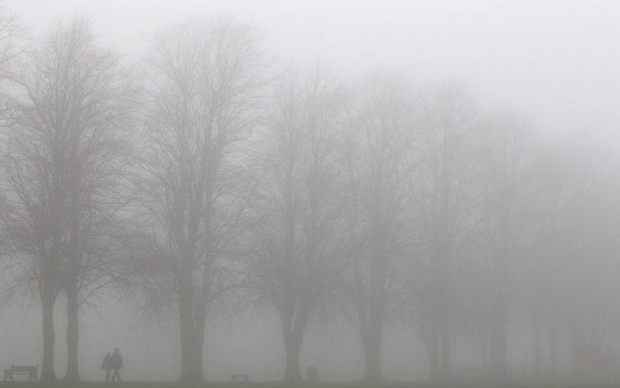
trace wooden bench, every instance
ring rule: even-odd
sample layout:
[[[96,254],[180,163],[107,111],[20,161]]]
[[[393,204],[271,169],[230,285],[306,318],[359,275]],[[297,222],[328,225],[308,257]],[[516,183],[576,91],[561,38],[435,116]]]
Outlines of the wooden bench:
[[[21,374],[28,375],[28,381],[37,380],[37,375],[38,365],[34,366],[28,366],[12,365],[10,369],[4,369],[4,381],[10,380],[13,381],[13,376]]]
[[[249,375],[247,374],[232,374],[230,375],[233,382],[241,381],[242,382],[248,382],[249,380]]]

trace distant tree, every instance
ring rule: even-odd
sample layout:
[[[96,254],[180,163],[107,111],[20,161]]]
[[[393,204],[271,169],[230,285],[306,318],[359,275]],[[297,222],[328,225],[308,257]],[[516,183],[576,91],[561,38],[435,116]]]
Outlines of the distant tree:
[[[428,91],[424,97],[421,112],[417,160],[419,165],[415,172],[416,182],[413,205],[417,216],[413,222],[417,225],[419,249],[414,250],[416,254],[415,260],[422,261],[417,265],[411,265],[417,270],[413,275],[411,297],[419,311],[419,325],[429,358],[431,379],[449,378],[450,374],[451,325],[456,322],[458,294],[464,291],[457,288],[463,279],[459,271],[466,263],[465,249],[472,231],[474,220],[473,200],[479,139],[478,120],[473,102],[464,90],[455,85],[446,84]]]
[[[383,330],[389,305],[393,298],[394,287],[393,276],[396,270],[395,261],[403,258],[411,231],[409,227],[412,214],[411,198],[413,161],[415,133],[415,95],[406,82],[395,76],[376,75],[359,88],[345,148],[342,153],[346,171],[347,192],[350,196],[346,212],[346,222],[352,258],[349,268],[348,293],[357,316],[365,360],[364,378],[368,380],[382,380],[381,365],[381,349]]]
[[[19,57],[23,52],[25,40],[25,34],[16,16],[9,14],[5,8],[3,3],[0,3],[0,88],[0,122],[5,126],[10,124],[12,114],[9,107],[8,100],[10,100],[11,81],[13,77],[14,65],[19,61]],[[3,239],[7,236],[0,232],[0,258],[6,252],[10,253],[12,251],[11,242]],[[0,153],[4,153],[7,142],[7,132],[3,130],[0,133]],[[6,194],[0,191],[0,201],[3,201],[0,211],[5,212],[9,209],[4,207],[6,204]],[[0,179],[0,185],[4,184]]]
[[[237,184],[237,174],[244,169],[240,148],[256,124],[259,92],[263,88],[264,62],[253,28],[226,20],[174,25],[157,36],[145,67],[149,98],[143,130],[140,134],[140,162],[138,168],[140,198],[138,218],[144,222],[136,235],[129,239],[130,253],[137,262],[142,276],[137,278],[145,289],[148,298],[156,298],[158,304],[175,306],[180,324],[181,358],[181,381],[203,381],[203,346],[207,307],[226,287],[219,281],[227,266],[224,260],[243,215],[242,190]]]
[[[535,140],[531,128],[526,121],[511,115],[505,114],[488,118],[484,124],[484,142],[480,152],[481,162],[478,185],[477,204],[480,220],[477,234],[478,252],[487,267],[485,281],[488,287],[489,302],[488,329],[489,358],[492,377],[497,378],[506,377],[507,367],[507,328],[516,293],[521,263],[530,243],[528,231],[532,222],[532,199],[536,194],[533,187],[531,176]]]
[[[13,256],[16,265],[26,270],[22,276],[13,280],[27,285],[30,280],[38,287],[43,313],[43,380],[55,380],[53,363],[54,345],[53,311],[57,295],[63,289],[66,293],[68,326],[67,331],[68,358],[66,380],[79,380],[78,359],[79,322],[78,308],[109,279],[110,234],[115,228],[115,215],[123,203],[125,195],[122,184],[127,153],[124,136],[131,114],[131,82],[121,70],[115,56],[96,47],[88,26],[84,20],[76,20],[66,25],[59,24],[53,32],[29,51],[13,79],[17,87],[11,105],[13,116],[6,135],[8,140],[2,158],[6,197],[2,221],[5,233],[14,248]]]
[[[338,163],[338,131],[342,129],[346,96],[343,88],[338,81],[318,70],[314,73],[300,73],[292,71],[275,86],[274,106],[263,131],[258,134],[259,151],[258,164],[265,167],[257,194],[257,212],[260,222],[255,230],[253,242],[255,253],[250,263],[248,279],[250,290],[274,306],[280,317],[286,361],[285,380],[300,381],[299,358],[305,331],[312,314],[333,293],[338,274],[342,272],[343,264],[338,238],[341,203],[336,192],[341,169]]]
[[[559,358],[558,343],[560,333],[564,328],[560,321],[567,322],[564,309],[566,279],[565,260],[572,248],[567,239],[570,222],[567,222],[571,214],[568,191],[571,174],[569,170],[573,168],[569,162],[570,158],[567,140],[554,137],[547,142],[539,144],[534,151],[534,162],[537,168],[531,172],[536,195],[533,202],[534,215],[530,228],[534,236],[529,252],[525,258],[521,269],[523,293],[527,302],[522,307],[531,326],[534,352],[534,375],[543,376],[542,372],[555,373]],[[548,354],[547,361],[548,367],[545,371],[545,354]],[[544,348],[545,342],[549,345],[546,353]]]
[[[597,144],[601,140],[573,133],[568,135],[557,136],[539,148],[534,175],[538,197],[534,229],[536,237],[532,257],[527,261],[528,269],[523,275],[528,286],[531,316],[536,371],[557,374],[561,363],[562,339],[567,342],[575,376],[590,379],[603,379],[608,371],[596,371],[605,366],[596,364],[604,361],[596,358],[615,353],[613,345],[619,312],[614,300],[617,294],[617,283],[620,216],[617,195],[620,190],[617,174],[618,160],[606,145]]]

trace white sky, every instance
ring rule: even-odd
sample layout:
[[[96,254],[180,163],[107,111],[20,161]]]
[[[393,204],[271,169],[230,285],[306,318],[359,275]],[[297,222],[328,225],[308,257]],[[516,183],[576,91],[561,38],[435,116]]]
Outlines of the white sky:
[[[392,70],[407,74],[416,82],[451,80],[461,81],[477,95],[485,106],[511,108],[529,115],[538,126],[554,131],[573,129],[590,130],[598,133],[615,134],[620,128],[620,1],[497,1],[315,0],[6,0],[8,9],[20,14],[24,23],[36,33],[43,33],[59,17],[68,19],[75,15],[91,15],[98,36],[104,42],[127,54],[143,52],[153,32],[167,23],[230,14],[239,20],[254,23],[264,34],[267,48],[284,61],[315,63],[319,61],[340,73],[354,75],[379,69]]]

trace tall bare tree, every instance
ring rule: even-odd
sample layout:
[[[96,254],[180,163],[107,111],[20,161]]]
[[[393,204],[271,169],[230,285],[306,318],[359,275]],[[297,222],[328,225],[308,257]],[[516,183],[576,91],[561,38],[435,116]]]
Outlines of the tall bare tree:
[[[382,380],[381,365],[381,348],[383,331],[394,283],[390,280],[396,271],[395,260],[405,256],[404,247],[411,230],[407,226],[412,215],[411,196],[415,127],[414,113],[416,105],[415,95],[407,83],[398,77],[377,75],[358,90],[359,97],[354,112],[344,156],[348,186],[351,195],[347,213],[348,234],[353,257],[351,267],[350,296],[357,315],[365,359],[365,380]]]
[[[265,167],[263,182],[257,194],[260,198],[257,202],[260,225],[255,232],[255,254],[249,269],[250,287],[273,305],[280,317],[286,365],[284,380],[300,380],[299,357],[305,331],[312,314],[333,290],[338,273],[342,271],[343,263],[338,240],[339,214],[340,202],[336,194],[339,174],[337,132],[342,128],[346,98],[344,88],[333,78],[318,70],[314,73],[304,74],[292,72],[277,84],[272,113],[264,132],[259,135],[260,159]]]
[[[416,170],[415,211],[418,216],[414,222],[418,227],[421,249],[417,251],[422,264],[415,267],[423,272],[414,274],[412,298],[416,300],[420,317],[419,323],[429,357],[430,373],[431,378],[448,378],[450,369],[450,350],[451,322],[455,320],[456,304],[457,267],[462,266],[464,246],[468,232],[472,224],[472,199],[478,139],[475,113],[472,101],[463,89],[455,85],[448,84],[430,90],[425,95],[421,116],[418,159],[420,164]]]
[[[525,262],[527,266],[523,273],[532,326],[535,370],[539,375],[544,372],[548,376],[559,376],[562,355],[562,339],[569,345],[574,375],[580,378],[605,379],[615,374],[603,365],[614,357],[611,336],[617,321],[618,308],[609,301],[617,299],[615,290],[617,267],[619,222],[617,160],[612,151],[590,137],[573,134],[556,137],[539,147],[535,161],[536,218],[533,226],[536,236],[531,254]]]
[[[511,115],[505,114],[489,118],[484,127],[484,147],[481,151],[481,162],[478,199],[480,216],[479,235],[479,251],[488,266],[488,283],[490,299],[488,326],[489,354],[491,373],[494,378],[505,378],[507,370],[507,328],[514,300],[519,264],[527,246],[528,229],[532,219],[531,215],[532,205],[531,199],[533,194],[531,176],[534,137],[530,127],[526,121]]]
[[[43,313],[43,337],[44,341],[42,379],[55,380],[53,357],[54,347],[53,309],[60,290],[66,291],[68,358],[66,380],[79,380],[78,363],[79,320],[78,313],[80,305],[102,286],[108,247],[102,240],[113,228],[115,216],[124,195],[120,182],[123,178],[126,149],[123,135],[131,112],[130,97],[132,91],[128,77],[121,71],[116,57],[107,51],[97,48],[87,23],[83,20],[76,20],[68,24],[60,24],[43,40],[30,50],[14,79],[16,86],[12,106],[13,118],[7,135],[8,144],[3,155],[3,167],[8,195],[5,204],[8,209],[3,218],[5,230],[14,246],[15,259],[27,270],[38,287]]]
[[[149,257],[143,255],[143,263],[148,270],[146,284],[161,297],[160,302],[173,302],[178,309],[181,349],[181,381],[203,381],[203,346],[207,306],[221,291],[218,273],[225,265],[220,265],[227,247],[231,244],[231,231],[242,212],[238,206],[240,193],[234,178],[241,168],[240,146],[248,137],[256,122],[259,92],[263,88],[264,62],[253,28],[226,20],[175,25],[162,32],[155,41],[147,63],[149,103],[142,135],[140,174],[143,178],[140,184],[147,236],[138,241],[149,241],[144,251],[155,253]]]
[[[8,13],[4,6],[4,3],[0,3],[0,85],[2,89],[0,91],[0,120],[3,126],[10,124],[12,115],[7,102],[11,100],[11,93],[12,89],[11,81],[13,77],[14,65],[19,62],[19,56],[23,53],[23,49],[25,45],[25,35],[23,30],[18,21],[17,17]],[[8,142],[7,131],[0,131],[0,153],[7,152],[5,147]],[[0,258],[4,252],[4,248],[8,248],[8,252],[11,253],[10,242],[0,239]],[[6,201],[6,195],[3,191],[0,195],[0,201]],[[8,208],[3,207],[0,211],[7,212]],[[6,234],[0,234],[0,237],[5,238]],[[3,206],[7,203],[2,202]],[[4,184],[1,180],[0,184]]]

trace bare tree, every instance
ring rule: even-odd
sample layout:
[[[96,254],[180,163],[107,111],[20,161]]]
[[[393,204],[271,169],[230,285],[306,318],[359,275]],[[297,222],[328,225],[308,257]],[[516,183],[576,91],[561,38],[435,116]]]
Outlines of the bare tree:
[[[560,325],[560,320],[567,322],[565,296],[567,292],[565,261],[573,248],[568,242],[575,237],[569,238],[570,197],[568,187],[573,174],[569,173],[570,164],[568,154],[569,149],[566,140],[555,137],[552,144],[541,144],[536,149],[534,162],[538,167],[533,173],[536,194],[533,203],[535,216],[531,226],[532,231],[535,235],[531,247],[521,269],[523,281],[524,294],[528,302],[524,307],[532,329],[534,356],[534,376],[541,377],[545,371],[551,377],[555,372],[558,360],[558,340],[564,325]],[[544,351],[545,341],[548,345],[548,352]],[[544,369],[545,357],[548,368]]]
[[[590,379],[605,379],[615,372],[605,368],[605,358],[615,353],[611,345],[618,316],[615,287],[617,270],[619,209],[617,200],[618,186],[616,158],[595,140],[573,134],[556,138],[538,149],[534,175],[536,186],[536,215],[534,227],[536,237],[524,276],[531,315],[536,372],[557,376],[561,362],[562,339],[570,346],[573,371],[576,377]]]
[[[116,57],[106,51],[97,48],[85,20],[77,20],[67,25],[59,24],[51,34],[30,51],[15,78],[17,86],[12,106],[14,116],[7,135],[8,141],[2,164],[6,178],[7,199],[5,203],[8,209],[3,218],[3,226],[14,248],[14,257],[37,285],[43,309],[43,337],[44,341],[42,379],[55,380],[53,361],[54,337],[53,312],[56,298],[61,289],[66,292],[68,326],[67,331],[68,358],[66,380],[79,380],[78,361],[79,322],[78,308],[105,283],[109,275],[106,265],[110,249],[107,242],[102,241],[114,227],[115,214],[121,205],[125,194],[120,183],[123,179],[126,148],[123,139],[131,108],[128,104],[132,91],[128,77],[121,72]]]
[[[532,220],[531,211],[533,189],[531,174],[534,139],[531,128],[526,121],[510,115],[500,115],[488,119],[484,126],[485,136],[484,147],[481,151],[482,164],[479,175],[479,228],[479,252],[488,266],[488,287],[490,312],[488,321],[489,357],[492,377],[501,378],[506,377],[507,357],[507,327],[516,292],[520,260],[529,244],[527,232]]]
[[[329,76],[318,70],[313,74],[290,73],[276,86],[274,106],[264,133],[259,134],[261,164],[266,167],[258,193],[257,210],[261,222],[255,231],[254,256],[249,269],[249,287],[273,305],[280,317],[286,365],[284,379],[291,381],[300,380],[299,357],[305,331],[311,316],[334,288],[335,280],[343,265],[338,247],[339,208],[341,204],[336,193],[339,173],[337,141],[337,131],[341,129],[346,98],[343,87]]]
[[[394,289],[391,280],[396,270],[395,260],[405,256],[404,250],[411,231],[408,227],[412,211],[410,203],[415,132],[414,111],[416,106],[415,95],[407,83],[395,76],[375,76],[358,91],[359,99],[354,112],[344,156],[350,199],[346,215],[351,253],[354,257],[350,269],[350,296],[357,315],[365,359],[365,380],[381,380],[381,347],[384,324]]]
[[[451,322],[455,321],[458,277],[457,269],[464,260],[464,248],[472,223],[472,199],[478,139],[475,112],[472,101],[462,89],[454,85],[447,84],[437,88],[431,89],[425,96],[421,117],[418,160],[420,165],[416,171],[415,208],[420,247],[414,259],[420,261],[411,283],[413,287],[411,301],[415,300],[419,310],[419,326],[428,352],[431,378],[448,378],[450,369],[450,350]]]
[[[1,98],[0,102],[1,114],[0,119],[3,126],[10,125],[12,115],[7,102],[11,100],[11,82],[14,64],[19,61],[19,57],[23,50],[25,34],[15,15],[10,15],[6,10],[3,3],[0,6],[0,85],[2,89],[0,93]],[[5,147],[8,142],[7,131],[0,131],[0,153],[4,154],[7,151]],[[0,239],[0,258],[4,252],[4,248],[11,252],[10,241]],[[3,190],[0,196],[3,206],[0,210],[7,213],[9,209],[5,207],[7,198]],[[0,238],[4,238],[7,236],[2,232]],[[5,184],[0,179],[0,184]]]
[[[234,178],[241,168],[240,146],[247,138],[255,125],[259,92],[263,84],[264,64],[253,29],[227,20],[172,26],[159,35],[150,54],[147,68],[149,100],[142,140],[139,173],[143,178],[139,184],[146,236],[133,241],[149,242],[145,251],[154,252],[153,256],[138,255],[146,271],[141,282],[159,293],[161,303],[172,302],[178,308],[181,348],[181,381],[203,381],[203,344],[207,306],[222,290],[218,275],[227,267],[222,262],[242,210],[238,205],[240,193]]]
[[[0,79],[6,81],[12,77],[13,65],[15,65],[19,57],[23,52],[26,35],[18,17],[14,14],[9,13],[6,9],[3,1],[0,4]]]

